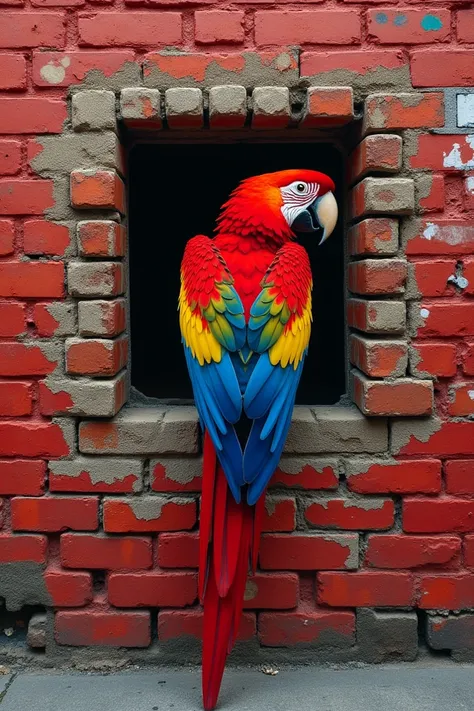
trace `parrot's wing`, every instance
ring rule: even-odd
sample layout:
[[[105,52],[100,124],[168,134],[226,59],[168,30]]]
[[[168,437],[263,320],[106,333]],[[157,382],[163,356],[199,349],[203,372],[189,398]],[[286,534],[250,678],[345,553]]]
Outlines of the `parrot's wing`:
[[[278,252],[262,282],[262,290],[251,308],[247,335],[249,347],[253,352],[261,354],[248,382],[244,396],[244,410],[246,415],[254,421],[245,450],[243,462],[244,480],[249,484],[248,503],[253,505],[261,495],[278,464],[290,424],[297,388],[309,342],[311,327],[311,301],[312,279],[308,256],[303,247],[294,243],[287,243]]]
[[[233,285],[233,279],[217,247],[208,237],[200,235],[191,239],[186,246],[181,267],[181,287],[179,301],[179,320],[186,359],[201,423],[208,432],[216,449],[231,490],[236,500],[240,501],[240,488],[243,484],[242,451],[233,426],[240,418],[242,410],[242,396],[237,376],[229,354],[242,348],[246,340],[246,325],[242,303]]]

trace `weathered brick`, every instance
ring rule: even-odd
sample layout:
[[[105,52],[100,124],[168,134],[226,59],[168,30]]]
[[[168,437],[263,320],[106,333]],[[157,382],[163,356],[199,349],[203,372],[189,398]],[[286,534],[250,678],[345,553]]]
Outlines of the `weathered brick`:
[[[48,344],[44,343],[38,344],[33,341],[21,343],[13,342],[6,342],[0,343],[0,375],[5,377],[46,375],[53,372],[56,368],[58,364],[58,355],[54,344]]]
[[[393,493],[397,494],[416,493],[438,493],[441,488],[441,461],[434,459],[426,459],[402,461],[384,461],[376,462],[372,459],[358,460],[351,459],[346,461],[347,485],[350,490],[362,494],[374,494]]]
[[[412,606],[414,598],[414,580],[410,574],[401,572],[384,572],[359,571],[350,573],[338,572],[322,572],[317,574],[317,599],[320,604],[336,607],[387,607]]]
[[[194,604],[197,597],[197,575],[193,572],[166,572],[156,571],[144,572],[135,573],[131,572],[125,573],[112,573],[108,579],[108,598],[111,604],[117,607],[183,607]]]
[[[466,341],[466,349],[463,355],[462,367],[465,375],[474,375],[474,341]]]
[[[414,419],[396,420],[392,423],[392,432],[391,451],[396,454],[409,455],[428,454],[437,457],[456,455],[474,455],[474,422],[462,422],[442,421],[437,418],[433,417],[428,420],[418,420]]]
[[[450,278],[455,276],[456,268],[456,261],[453,259],[434,259],[432,260],[413,263],[410,268],[410,277],[407,291],[412,298],[442,296],[454,294],[454,289],[452,284]]]
[[[352,217],[359,217],[371,214],[394,214],[405,215],[413,213],[415,205],[414,196],[414,183],[412,179],[404,178],[375,178],[369,177],[364,179],[351,190]]]
[[[59,645],[78,646],[145,647],[149,645],[151,640],[150,621],[150,613],[145,611],[123,612],[92,610],[85,611],[61,611],[56,614],[54,632],[55,640]]]
[[[432,649],[445,651],[446,650],[471,650],[474,646],[474,616],[471,612],[459,615],[437,616],[428,616],[426,619],[426,636],[428,644]]]
[[[417,50],[412,52],[410,65],[412,81],[414,87],[451,86],[464,86],[471,87],[474,83],[474,58],[470,49],[458,49],[450,48],[445,50]],[[438,68],[436,72],[432,72],[434,67]]]
[[[352,256],[368,254],[373,255],[395,255],[398,250],[398,221],[385,218],[369,218],[357,223],[349,229],[348,234],[349,251]]]
[[[358,87],[364,86],[364,80],[370,80],[371,72],[376,71],[381,68],[393,70],[393,78],[391,82],[390,72],[384,72],[385,82],[389,81],[394,87],[398,85],[400,80],[400,74],[406,72],[405,68],[407,61],[403,54],[400,50],[377,49],[373,50],[365,48],[361,50],[352,49],[349,53],[347,50],[333,51],[303,51],[301,58],[301,77],[316,76],[316,81],[320,81],[323,75],[327,73],[332,84],[334,80],[332,72],[340,70],[351,72],[351,77],[354,85]]]
[[[137,459],[133,459],[102,457],[83,457],[79,456],[72,460],[50,461],[49,466],[49,488],[52,492],[117,493],[135,493],[141,491],[143,484],[143,462]]]
[[[335,44],[360,44],[361,33],[360,18],[358,11],[327,9],[323,10],[305,10],[296,12],[292,11],[268,10],[255,12],[255,39],[257,46],[274,45]]]
[[[397,534],[373,534],[368,537],[365,562],[370,567],[394,569],[417,568],[428,566],[452,566],[459,558],[461,547],[461,539],[457,536],[413,536]]]
[[[54,205],[53,190],[52,180],[11,179],[0,180],[0,214],[5,215],[42,215],[44,211]],[[0,113],[1,111],[1,105],[2,99],[0,99]],[[1,124],[0,118],[0,131],[2,131]]]
[[[449,496],[438,499],[405,498],[403,502],[402,518],[403,530],[412,533],[434,533],[467,532],[474,531],[474,501],[470,499],[465,499]]]
[[[290,612],[264,612],[259,615],[258,637],[261,645],[269,647],[289,647],[300,644],[309,644],[324,647],[329,637],[331,641],[331,646],[338,647],[352,646],[355,641],[355,617],[353,611],[345,611],[311,610],[304,609]]]
[[[164,642],[185,637],[200,639],[202,638],[203,621],[203,612],[199,609],[189,609],[181,610],[160,610],[158,614],[158,638],[160,642]],[[236,635],[236,640],[241,641],[248,640],[254,638],[256,633],[256,620],[255,613],[244,612],[241,617],[240,625]]]
[[[406,255],[462,255],[474,253],[474,227],[468,223],[460,220],[443,219],[439,220],[434,218],[430,220],[409,220],[403,228],[403,241],[406,246]]]
[[[427,11],[421,8],[408,8],[392,9],[384,8],[381,13],[380,7],[368,11],[368,31],[370,40],[385,44],[421,44],[449,41],[450,33],[450,11],[442,8],[431,10],[428,16]]]
[[[445,472],[446,492],[449,494],[462,495],[470,495],[474,494],[474,459],[460,459],[445,462]]]
[[[275,570],[323,570],[350,569],[358,567],[358,535],[350,533],[342,534],[338,533],[316,534],[266,534],[261,538],[260,559],[260,565],[262,569]]]
[[[433,386],[432,381],[425,381],[405,378],[401,378],[391,381],[374,381],[367,378],[357,370],[352,373],[353,381],[353,390],[354,400],[364,414],[373,416],[416,415],[426,415],[431,413],[433,406]]]
[[[353,92],[352,87],[313,87],[307,88],[307,94],[306,105],[301,125],[305,127],[314,127],[338,125],[343,125],[353,120],[354,113],[353,104]]]
[[[11,500],[12,530],[20,531],[58,532],[66,529],[77,530],[96,530],[98,526],[98,497],[44,497],[38,498],[16,497]]]
[[[0,456],[17,457],[58,457],[69,456],[71,449],[71,438],[66,426],[55,423],[49,423],[34,421],[19,421],[15,422],[0,422]]]
[[[383,611],[385,612],[369,609],[357,609],[357,641],[361,655],[366,662],[378,663],[398,661],[414,661],[418,655],[418,620],[415,612]]]
[[[60,262],[7,262],[3,261],[0,270],[2,278],[0,284],[0,296],[7,297],[32,298],[61,298],[64,294],[64,264]]]
[[[150,538],[136,536],[132,537],[82,534],[71,534],[65,533],[60,536],[60,555],[62,565],[67,568],[83,568],[113,570],[128,569],[141,569],[152,568],[152,547]]]
[[[80,14],[78,20],[79,39],[77,43],[81,46],[106,47],[134,47],[153,46],[157,44],[180,45],[182,37],[182,21],[180,13],[170,12],[129,12],[104,12]]]
[[[406,371],[408,356],[408,347],[406,341],[368,339],[354,333],[350,337],[350,361],[365,373],[371,377],[403,376]]]
[[[349,289],[354,293],[365,295],[373,295],[396,294],[403,293],[405,289],[405,283],[407,275],[407,262],[401,259],[368,259],[349,263],[348,276]]]
[[[100,131],[110,129],[114,130],[116,126],[115,105],[115,96],[113,92],[105,90],[89,90],[87,91],[80,91],[72,96],[72,126],[75,131],[92,131],[96,130]]]
[[[296,529],[296,503],[295,499],[287,496],[267,495],[266,500],[262,523],[262,530],[266,532],[290,532]]]
[[[474,303],[467,302],[461,303],[432,302],[426,303],[413,303],[410,309],[410,322],[412,331],[418,337],[461,337],[474,335]]]
[[[209,91],[209,118],[211,127],[216,128],[240,128],[244,125],[247,115],[247,93],[245,87],[241,86],[236,86],[228,85],[211,87]]]
[[[186,491],[197,492],[201,491],[202,475],[202,458],[190,458],[164,457],[157,460],[155,459],[150,461],[150,486],[153,491],[166,492],[181,492]]]
[[[112,376],[121,370],[126,364],[128,356],[128,339],[124,337],[112,340],[108,339],[99,340],[72,338],[66,340],[66,368],[68,373],[76,375],[105,376]]]
[[[62,256],[71,248],[71,239],[69,227],[67,224],[56,223],[44,220],[25,220],[23,228],[23,248],[26,255],[53,255]]]
[[[390,130],[440,127],[444,126],[444,95],[440,93],[407,93],[405,94],[377,94],[369,95],[366,100],[364,116],[364,129],[369,132],[384,130]]]
[[[394,502],[390,499],[372,498],[368,499],[360,498],[347,499],[340,498],[336,499],[324,499],[310,503],[304,510],[304,515],[307,522],[319,528],[326,528],[348,530],[379,530],[388,529],[394,524]]]
[[[449,390],[449,404],[448,411],[451,416],[456,417],[470,416],[474,414],[474,382],[462,383],[453,385]]]
[[[366,136],[352,153],[349,159],[349,179],[351,183],[357,181],[371,172],[395,173],[400,170],[402,163],[402,140],[400,136],[394,135],[386,135],[383,134]]]
[[[60,48],[65,46],[65,13],[43,11],[33,12],[11,12],[2,10],[2,23],[0,27],[0,48],[30,48],[37,47]]]
[[[196,504],[194,500],[179,498],[168,499],[157,496],[144,496],[132,500],[118,499],[106,499],[104,503],[104,530],[111,533],[170,531],[191,529],[196,521]]]
[[[195,40],[197,44],[214,44],[221,43],[239,44],[244,41],[244,12],[236,11],[232,11],[211,10],[209,11],[197,11],[195,14]]]
[[[92,417],[110,417],[116,414],[125,402],[126,398],[126,373],[122,372],[115,377],[107,380],[100,380],[96,381],[87,379],[48,378],[46,382],[39,382],[39,388],[40,410],[43,415],[84,415]]]
[[[354,299],[348,300],[348,324],[352,327],[370,334],[403,334],[405,331],[406,319],[406,308],[404,302],[394,301],[373,301]]]
[[[0,460],[0,495],[21,495],[38,496],[44,494],[44,488],[46,472],[46,465],[44,461],[39,461],[19,459],[11,460]]]
[[[126,323],[125,302],[122,298],[111,301],[80,301],[78,305],[78,310],[79,332],[81,336],[85,336],[112,337],[118,335],[124,331]]]
[[[37,335],[42,337],[61,336],[71,335],[77,331],[76,307],[74,303],[61,301],[41,303],[35,303],[33,309],[32,315]]]
[[[122,119],[128,124],[134,126],[137,122],[139,126],[145,124],[156,129],[162,127],[161,112],[161,95],[159,90],[155,89],[142,88],[127,88],[122,90],[120,97],[120,112]]]
[[[165,106],[167,122],[170,128],[201,128],[203,123],[203,101],[202,90],[195,88],[171,88],[166,90],[165,95]]]
[[[444,575],[440,574],[426,575],[421,576],[419,583],[419,606],[423,609],[442,609],[453,610],[470,608],[474,606],[474,575],[462,573],[458,574],[449,573]]]
[[[122,213],[125,213],[125,194],[123,181],[115,172],[97,169],[99,170],[76,170],[71,173],[71,203],[74,208],[79,209],[104,208],[115,209]]]
[[[244,608],[251,609],[290,609],[296,607],[298,601],[299,591],[299,582],[298,575],[291,573],[256,573],[248,578],[244,595]]]
[[[116,296],[123,293],[125,287],[123,266],[115,262],[94,262],[88,263],[71,261],[68,265],[68,269],[67,276],[69,293],[73,296],[86,297],[91,298],[105,296]],[[79,318],[81,321],[81,310],[79,307]]]
[[[281,459],[278,467],[270,482],[270,486],[281,486],[291,488],[298,488],[311,490],[326,489],[337,489],[339,484],[338,467],[338,461],[335,459],[321,459],[309,456],[301,457],[303,458],[285,456]]]
[[[81,83],[92,69],[100,72],[100,87],[120,88],[132,84],[138,84],[140,80],[140,69],[139,64],[134,62],[135,52],[131,49],[122,50],[92,51],[81,49],[80,51],[72,50],[65,52],[55,52],[41,51],[33,53],[33,81],[35,86],[46,87],[50,88],[52,86],[64,87]]]
[[[285,127],[288,123],[291,115],[289,91],[287,87],[258,87],[253,90],[252,95],[253,114],[252,125],[253,128],[280,128]]]
[[[416,200],[419,206],[421,213],[426,213],[440,211],[444,210],[445,202],[445,181],[443,175],[421,174],[415,177],[415,188]]]
[[[53,607],[82,607],[92,600],[92,577],[90,573],[86,572],[76,572],[66,571],[52,567],[47,569],[44,575],[45,584],[52,601]]]
[[[43,649],[46,647],[47,633],[47,617],[46,613],[34,613],[28,622],[27,639],[27,643],[30,648],[35,649]]]

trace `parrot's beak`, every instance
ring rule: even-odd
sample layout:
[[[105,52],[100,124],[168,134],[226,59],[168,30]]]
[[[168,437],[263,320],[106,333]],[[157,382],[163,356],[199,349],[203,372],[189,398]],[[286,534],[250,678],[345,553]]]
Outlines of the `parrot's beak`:
[[[320,245],[324,243],[332,233],[337,222],[338,216],[338,208],[336,200],[332,192],[330,191],[321,197],[316,199],[309,208],[315,216],[320,226],[323,230],[323,234],[319,244]]]
[[[319,243],[321,245],[332,233],[335,227],[338,217],[338,207],[333,193],[329,191],[322,196],[318,198],[305,209],[297,215],[292,224],[292,228],[295,232],[306,233],[314,233],[323,230],[322,238]]]

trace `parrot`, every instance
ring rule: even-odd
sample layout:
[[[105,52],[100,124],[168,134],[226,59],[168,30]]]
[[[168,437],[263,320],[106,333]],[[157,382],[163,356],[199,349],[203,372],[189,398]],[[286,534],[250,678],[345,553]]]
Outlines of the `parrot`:
[[[267,484],[277,468],[290,425],[296,393],[309,343],[312,317],[312,275],[308,254],[296,238],[304,233],[319,236],[321,245],[334,230],[338,216],[334,181],[324,173],[307,169],[291,169],[248,177],[241,181],[221,208],[214,236],[196,235],[187,242],[182,259],[178,310],[182,344],[203,436],[202,492],[200,505],[198,595],[203,608],[202,699],[205,711],[216,707],[227,658],[238,635],[248,574],[256,571]]]

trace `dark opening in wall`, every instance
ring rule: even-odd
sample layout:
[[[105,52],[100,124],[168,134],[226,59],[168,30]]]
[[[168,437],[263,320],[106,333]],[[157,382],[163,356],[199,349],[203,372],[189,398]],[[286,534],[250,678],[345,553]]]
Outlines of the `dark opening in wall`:
[[[130,270],[132,385],[147,396],[165,400],[193,398],[179,334],[177,307],[180,263],[187,240],[198,233],[212,236],[219,209],[242,178],[262,173],[292,168],[314,169],[327,173],[337,183],[336,198],[341,209],[338,224],[330,239],[318,249],[316,239],[309,237],[302,241],[310,256],[314,282],[313,301],[313,327],[309,352],[297,396],[298,404],[334,404],[345,391],[344,263],[342,207],[344,203],[343,168],[342,154],[333,145],[324,143],[302,143],[294,141],[274,143],[189,144],[141,144],[132,148],[129,159],[129,240]]]

